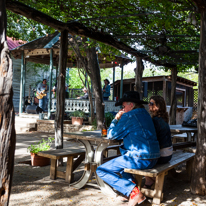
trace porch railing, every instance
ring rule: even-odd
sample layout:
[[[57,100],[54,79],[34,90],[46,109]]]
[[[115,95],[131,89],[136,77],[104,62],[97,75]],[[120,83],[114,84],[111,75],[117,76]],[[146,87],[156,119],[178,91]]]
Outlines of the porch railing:
[[[81,110],[85,112],[85,113],[89,113],[90,111],[90,104],[89,100],[71,99],[65,99],[65,112],[73,112],[77,110]],[[115,107],[115,101],[105,101],[105,112],[118,112],[120,108],[121,107]],[[51,112],[55,112],[56,110],[56,99],[52,99],[51,108]],[[94,112],[96,113],[96,109],[95,102],[93,99]]]

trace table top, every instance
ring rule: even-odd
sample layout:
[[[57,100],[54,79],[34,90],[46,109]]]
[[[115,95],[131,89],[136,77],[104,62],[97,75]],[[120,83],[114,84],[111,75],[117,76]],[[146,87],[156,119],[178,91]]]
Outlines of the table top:
[[[72,139],[76,139],[92,141],[105,143],[116,143],[117,145],[118,141],[117,140],[113,140],[105,139],[108,137],[102,137],[101,134],[101,130],[96,130],[94,131],[78,132],[64,133],[63,135],[64,139],[70,138]]]
[[[173,133],[180,133],[189,132],[193,132],[193,133],[197,132],[197,128],[193,127],[184,127],[181,125],[169,125],[170,127],[170,131]]]

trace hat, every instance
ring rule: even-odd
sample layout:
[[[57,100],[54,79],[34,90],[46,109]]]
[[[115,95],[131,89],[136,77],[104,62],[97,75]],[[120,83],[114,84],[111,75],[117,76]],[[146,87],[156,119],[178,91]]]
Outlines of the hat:
[[[105,79],[103,80],[108,82],[108,84],[110,84],[110,81],[107,79]]]
[[[135,91],[129,91],[124,93],[122,98],[118,100],[115,104],[115,106],[119,106],[122,105],[123,102],[132,102],[142,104],[148,104],[148,102],[141,100],[140,101],[140,97],[139,92]]]
[[[87,88],[85,87],[81,90],[83,91],[87,91]]]

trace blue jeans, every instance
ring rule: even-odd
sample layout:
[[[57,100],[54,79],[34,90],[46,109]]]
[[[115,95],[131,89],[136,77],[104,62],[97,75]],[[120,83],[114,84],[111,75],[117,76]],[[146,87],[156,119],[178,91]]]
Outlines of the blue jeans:
[[[106,101],[110,98],[108,97],[103,97],[103,100]]]
[[[43,109],[44,112],[46,110],[47,98],[45,95],[42,99],[39,99],[39,107]]]
[[[107,162],[99,166],[96,171],[97,174],[101,179],[112,187],[120,192],[125,195],[129,197],[130,194],[133,189],[136,185],[136,184],[132,182],[133,178],[132,174],[124,172],[124,168],[135,169],[148,169],[154,167],[157,162],[157,159],[148,160],[144,159],[140,159],[136,156],[132,157],[124,155],[120,156]],[[120,172],[120,175],[116,174]]]

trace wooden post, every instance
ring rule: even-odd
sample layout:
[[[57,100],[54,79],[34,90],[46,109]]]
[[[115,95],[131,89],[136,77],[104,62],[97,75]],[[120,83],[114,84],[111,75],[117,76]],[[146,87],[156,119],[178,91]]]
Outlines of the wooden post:
[[[121,76],[120,89],[120,98],[122,98],[123,94],[123,68],[124,64],[123,66],[123,61],[122,59],[121,68]]]
[[[19,108],[19,116],[22,112],[23,114],[23,107],[24,91],[24,79],[23,81],[24,77],[24,68],[25,62],[24,55],[24,51],[22,51],[21,58],[21,73],[20,88],[20,93]]]
[[[167,93],[166,88],[166,80],[164,76],[163,81],[163,97],[166,103],[167,106],[167,99],[165,98],[167,98],[166,94],[167,96],[166,91]]]
[[[115,66],[113,66],[113,95],[112,99],[114,102],[114,89],[115,75]]]
[[[134,90],[139,92],[141,99],[143,95],[142,94],[142,78],[144,67],[142,60],[142,58],[138,57],[136,57],[136,62],[135,77],[135,84],[134,88],[135,86]]]
[[[49,81],[49,92],[48,107],[48,119],[50,119],[51,115],[51,99],[52,91],[51,93],[52,87],[52,78],[53,64],[53,49],[50,49],[50,67],[49,74],[50,72]]]
[[[9,200],[11,189],[13,175],[14,163],[14,154],[16,141],[15,126],[14,127],[15,119],[15,115],[13,105],[13,94],[12,83],[13,77],[12,60],[10,56],[10,53],[6,39],[7,19],[5,3],[5,0],[0,0],[0,23],[1,21],[0,28],[0,205],[4,206],[9,205]]]
[[[58,80],[56,97],[57,101],[56,107],[55,126],[55,145],[56,149],[62,149],[63,147],[63,127],[65,104],[65,74],[67,62],[68,38],[68,31],[64,30],[65,31],[61,32],[60,50],[59,65],[59,71]]]
[[[177,107],[176,92],[176,87],[177,71],[177,67],[176,67],[172,69],[171,72],[172,75],[171,76],[172,79],[171,84],[171,100],[170,115],[170,125],[175,125],[176,123],[176,111]]]

